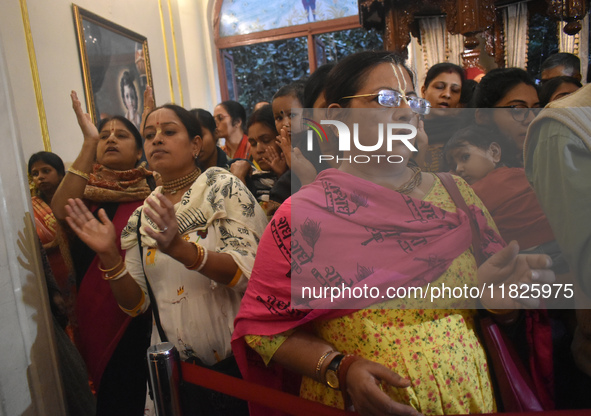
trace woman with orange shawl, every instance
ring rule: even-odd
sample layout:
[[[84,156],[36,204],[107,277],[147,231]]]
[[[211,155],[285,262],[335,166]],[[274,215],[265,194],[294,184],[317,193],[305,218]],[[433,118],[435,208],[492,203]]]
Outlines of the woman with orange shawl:
[[[77,325],[76,342],[84,359],[97,392],[97,415],[143,415],[146,391],[147,369],[143,357],[148,346],[151,320],[148,314],[133,320],[120,309],[107,282],[103,281],[98,258],[94,252],[80,240],[73,236],[70,246],[77,277],[78,293],[76,308]],[[115,225],[119,235],[133,212],[152,191],[147,181],[154,181],[153,174],[142,165],[137,166],[142,154],[142,138],[135,126],[126,118],[118,116],[104,119],[95,127],[88,114],[84,114],[76,93],[72,92],[71,96],[74,110],[84,137],[82,148],[77,158],[68,170],[52,201],[52,207],[57,218],[64,221],[66,214],[65,207],[69,198],[83,198],[90,211],[95,213],[102,207]]]

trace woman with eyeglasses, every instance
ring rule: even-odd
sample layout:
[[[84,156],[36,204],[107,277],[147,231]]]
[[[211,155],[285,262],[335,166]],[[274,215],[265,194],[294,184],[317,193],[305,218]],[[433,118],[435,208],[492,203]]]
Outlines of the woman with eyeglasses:
[[[229,100],[221,103],[216,106],[213,114],[216,125],[216,135],[217,140],[224,138],[226,143],[220,147],[224,150],[230,159],[250,159],[250,146],[248,138],[244,132],[244,128],[246,123],[246,112],[243,106],[235,101]]]
[[[515,142],[519,155],[519,159],[523,162],[523,147],[528,127],[540,110],[540,102],[537,89],[533,79],[525,70],[518,68],[498,68],[490,71],[484,76],[476,89],[473,104],[476,109],[475,116],[477,124],[491,127]],[[489,110],[494,108],[502,110]]]
[[[321,171],[314,182],[294,194],[279,208],[261,239],[250,282],[235,323],[233,347],[245,378],[271,386],[288,388],[281,380],[298,380],[295,386],[301,397],[335,407],[355,410],[363,415],[390,414],[403,415],[477,413],[495,412],[496,406],[485,352],[474,330],[475,301],[448,299],[434,305],[409,297],[399,300],[390,295],[401,289],[440,285],[489,284],[493,275],[496,282],[528,281],[533,268],[542,279],[552,281],[545,255],[518,256],[514,243],[505,248],[489,215],[464,180],[448,177],[477,216],[483,242],[483,257],[491,257],[478,269],[472,249],[472,233],[467,214],[457,208],[438,176],[422,172],[409,160],[419,116],[426,113],[429,103],[416,96],[411,72],[404,64],[404,57],[388,52],[365,51],[346,57],[330,72],[326,84],[327,119],[347,125],[353,138],[339,168]],[[519,305],[512,300],[486,297],[480,300],[485,308],[514,309]],[[351,288],[357,296],[329,298],[335,289]],[[275,414],[251,404],[251,415]],[[512,311],[501,310],[495,316],[503,320],[512,318]],[[316,295],[301,295],[313,286]]]

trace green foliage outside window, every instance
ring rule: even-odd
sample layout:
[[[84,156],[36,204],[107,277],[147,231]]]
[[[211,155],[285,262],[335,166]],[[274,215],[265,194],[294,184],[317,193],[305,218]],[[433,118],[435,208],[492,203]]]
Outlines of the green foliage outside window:
[[[535,79],[540,78],[540,70],[542,62],[551,55],[558,52],[557,22],[547,17],[540,14],[534,14],[529,16],[529,40],[527,58],[527,72]]]
[[[295,38],[232,48],[226,50],[232,55],[234,63],[234,71],[238,90],[239,102],[247,109],[247,114],[251,113],[256,102],[265,101],[271,102],[273,96],[280,87],[299,80],[303,80],[309,76],[309,68],[307,42],[305,37]],[[334,63],[346,56],[361,50],[376,50],[383,49],[383,43],[380,35],[374,31],[369,32],[363,29],[354,29],[318,35],[321,42],[317,42],[318,64],[327,63]]]

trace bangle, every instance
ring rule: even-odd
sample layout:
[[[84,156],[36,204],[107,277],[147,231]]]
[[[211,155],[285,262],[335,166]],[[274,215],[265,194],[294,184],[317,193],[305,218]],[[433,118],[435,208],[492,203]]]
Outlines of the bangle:
[[[236,272],[232,280],[226,286],[232,288],[233,287],[237,284],[240,279],[242,275],[242,272],[240,268],[238,267]]]
[[[317,380],[317,381],[322,382],[321,377],[321,371],[322,365],[328,356],[334,352],[336,352],[334,350],[330,350],[322,355],[318,361],[316,367],[315,375]]]
[[[128,272],[125,266],[122,269],[115,274],[110,276],[106,273],[104,273],[103,278],[106,281],[113,281],[118,280],[122,277]]]
[[[495,310],[486,308],[486,310],[490,313],[494,315],[505,315],[510,313],[514,310],[510,309],[501,309]]]
[[[128,309],[124,308],[120,305],[119,306],[122,311],[127,314],[133,317],[134,317],[138,316],[141,312],[141,310],[145,302],[145,295],[143,291],[141,291],[141,298],[138,304],[132,309]]]
[[[86,180],[87,182],[89,179],[89,174],[86,173],[76,169],[72,167],[67,168],[67,172],[71,173]]]
[[[202,246],[200,246],[203,252],[203,256],[200,264],[195,270],[198,272],[200,272],[206,264],[208,255],[208,250],[206,249]],[[238,270],[240,270],[239,268]]]
[[[197,256],[194,262],[190,265],[189,266],[185,265],[186,268],[190,270],[194,270],[198,267],[199,267],[205,254],[204,255],[205,250],[202,246],[195,242],[191,242],[191,244],[193,244],[197,250]]]
[[[111,272],[118,268],[123,262],[123,258],[121,255],[120,258],[117,264],[113,267],[109,269],[104,269],[99,265],[98,267],[100,271],[106,273]]]

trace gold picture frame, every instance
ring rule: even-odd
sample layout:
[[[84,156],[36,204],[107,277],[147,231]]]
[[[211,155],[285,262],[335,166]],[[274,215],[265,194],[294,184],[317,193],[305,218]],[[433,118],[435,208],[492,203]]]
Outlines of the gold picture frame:
[[[147,85],[153,86],[148,49],[147,38],[73,4],[73,10],[88,112],[95,123],[105,117],[117,115],[126,117],[139,128],[143,106],[143,94]]]

